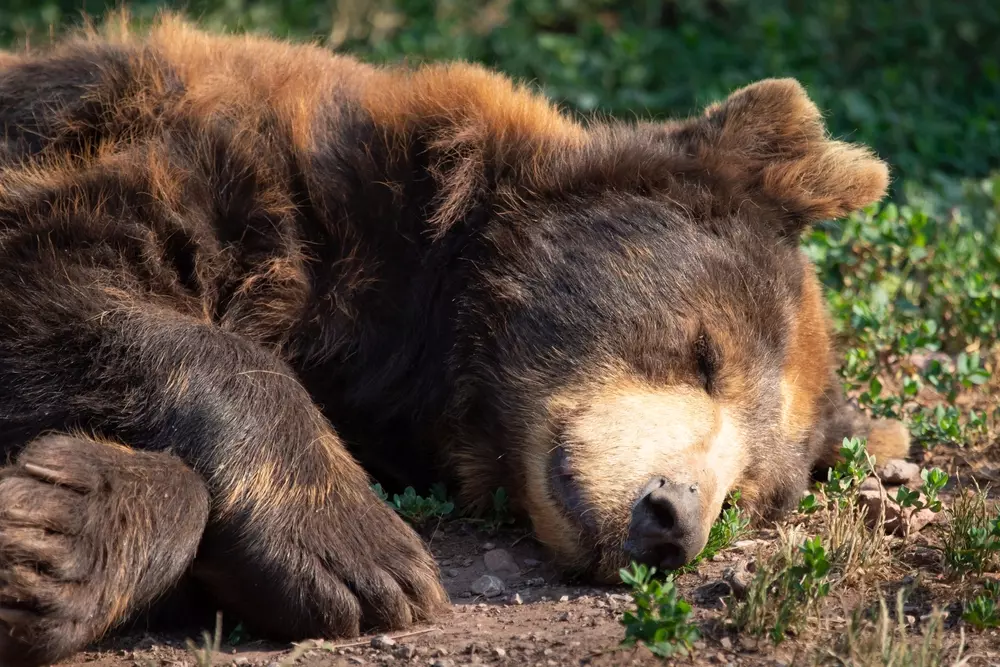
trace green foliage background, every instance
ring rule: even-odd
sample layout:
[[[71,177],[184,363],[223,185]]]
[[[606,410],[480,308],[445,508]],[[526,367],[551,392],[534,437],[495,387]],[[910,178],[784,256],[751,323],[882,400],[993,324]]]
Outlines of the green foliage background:
[[[572,109],[618,115],[686,115],[738,86],[763,77],[790,75],[799,78],[828,115],[833,133],[870,143],[895,166],[896,176],[934,184],[944,176],[981,176],[1000,166],[1000,6],[996,0],[629,0],[188,0],[133,0],[128,5],[138,18],[147,18],[163,7],[181,10],[211,26],[315,39],[377,61],[459,58],[480,61],[537,84]],[[115,0],[6,0],[0,4],[0,44],[44,42],[51,33],[80,20],[81,10],[97,16]]]

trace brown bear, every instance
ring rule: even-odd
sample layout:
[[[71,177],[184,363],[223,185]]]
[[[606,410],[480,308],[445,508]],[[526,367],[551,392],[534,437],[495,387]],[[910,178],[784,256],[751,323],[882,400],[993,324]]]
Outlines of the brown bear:
[[[796,242],[809,223],[846,214],[884,196],[888,169],[866,149],[828,139],[817,109],[793,80],[763,80],[686,121],[580,124],[534,93],[471,64],[379,69],[313,46],[207,33],[165,16],[140,36],[117,19],[39,52],[3,58],[0,85],[0,443],[10,459],[0,475],[0,665],[39,665],[69,655],[183,584],[241,619],[260,636],[286,640],[353,635],[366,628],[397,628],[431,617],[447,603],[436,568],[419,537],[372,493],[369,474],[393,484],[454,480],[465,503],[475,505],[503,485],[565,569],[608,581],[630,558],[672,569],[696,556],[731,489],[755,516],[771,517],[797,498],[815,468],[832,463],[844,435],[866,436],[877,458],[905,454],[907,435],[899,423],[869,422],[846,405],[836,378],[822,290]]]

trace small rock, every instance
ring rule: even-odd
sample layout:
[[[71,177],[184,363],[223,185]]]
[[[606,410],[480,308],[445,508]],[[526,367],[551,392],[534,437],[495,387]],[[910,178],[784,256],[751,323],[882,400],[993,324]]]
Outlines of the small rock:
[[[919,482],[920,478],[920,465],[900,459],[890,459],[882,466],[877,471],[878,476],[885,484],[892,485],[896,485],[911,484],[916,481]]]
[[[431,667],[454,667],[454,661],[447,659],[436,659],[431,665]]]
[[[505,586],[502,580],[495,576],[491,575],[483,575],[473,582],[470,588],[472,592],[478,595],[482,595],[488,598],[496,597],[504,593]]]
[[[495,544],[491,542],[487,542],[482,544],[482,549],[485,551],[489,551],[495,549]]]
[[[506,650],[500,647],[495,647],[492,652],[493,656],[501,659],[506,657]]]
[[[865,522],[869,529],[874,529],[881,522],[886,532],[893,533],[899,528],[901,512],[899,506],[891,499],[885,490],[865,490],[859,492],[859,505],[866,509]]]
[[[723,574],[723,581],[729,585],[732,591],[734,598],[741,599],[745,596],[751,582],[757,569],[755,560],[751,559],[740,559],[735,565],[726,569]]]
[[[756,548],[756,547],[765,542],[761,540],[753,539],[748,539],[746,540],[739,540],[733,543],[732,547],[739,550],[744,551]]]
[[[483,557],[486,568],[491,572],[503,574],[518,574],[519,568],[507,550],[499,549],[493,549],[486,552]]]
[[[397,645],[397,641],[386,635],[380,635],[372,638],[370,644],[373,649],[384,651],[388,651]]]
[[[918,568],[936,568],[941,566],[943,557],[942,552],[936,549],[925,547],[915,547],[905,554],[904,558],[907,563]]]
[[[727,636],[723,636],[720,641],[720,646],[727,651],[731,651],[733,647],[732,640]]]
[[[859,485],[859,490],[866,491],[878,491],[883,487],[878,477],[869,476]]]
[[[567,622],[570,620],[570,616],[569,612],[562,612],[557,618],[558,621],[563,622]]]
[[[413,646],[405,644],[400,644],[394,648],[392,652],[395,657],[408,660],[416,655],[416,650]]]
[[[347,658],[347,663],[355,665],[364,665],[366,661],[362,658],[357,656],[352,656]]]
[[[447,575],[452,578],[458,577],[459,573],[459,569],[451,568],[447,571]]]
[[[731,594],[732,590],[730,585],[725,581],[714,581],[702,585],[694,590],[693,595],[696,602],[711,608],[718,608],[720,609],[724,607],[724,599]]]
[[[516,593],[513,598],[512,602],[516,605],[522,605],[524,602],[520,594]]]
[[[531,558],[525,558],[521,560],[525,566],[530,568],[535,567],[541,565],[541,561]]]
[[[568,595],[564,595],[560,597],[558,601],[561,603],[565,603],[569,602],[569,597]]]
[[[717,553],[712,556],[710,560],[713,562],[722,562],[726,559],[725,558],[722,554]]]
[[[918,532],[931,523],[937,518],[937,513],[927,508],[924,508],[910,515],[908,523],[908,533],[912,534]]]
[[[249,664],[249,658],[245,657],[246,656],[242,656],[237,658],[233,661],[233,664],[238,666],[243,665]]]

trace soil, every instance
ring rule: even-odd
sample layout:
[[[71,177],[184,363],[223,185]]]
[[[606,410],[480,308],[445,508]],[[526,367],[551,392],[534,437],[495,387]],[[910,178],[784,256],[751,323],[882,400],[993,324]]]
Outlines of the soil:
[[[221,650],[210,658],[211,664],[271,667],[355,665],[415,665],[445,667],[474,664],[501,665],[637,665],[661,663],[645,647],[620,647],[624,632],[619,619],[632,602],[624,587],[593,587],[565,581],[527,530],[508,529],[495,533],[486,532],[477,524],[452,520],[438,525],[425,535],[442,568],[443,579],[452,598],[452,612],[433,625],[420,626],[388,638],[369,635],[350,641],[309,641],[296,646],[270,644],[229,633],[234,645],[223,639]],[[763,530],[676,579],[683,597],[694,605],[692,616],[702,630],[693,657],[677,660],[678,664],[742,666],[812,664],[825,648],[834,649],[860,599],[848,593],[827,601],[823,614],[826,630],[773,647],[769,642],[738,635],[726,627],[723,596],[729,589],[720,584],[724,570],[742,559],[765,557],[775,540],[775,531]],[[953,659],[962,641],[967,665],[1000,665],[1000,637],[996,631],[969,632],[960,621],[961,585],[945,577],[934,543],[935,525],[909,538],[906,548],[898,550],[903,569],[910,568],[900,579],[884,582],[884,593],[889,597],[903,584],[911,590],[905,611],[914,641],[919,642],[926,616],[935,605],[948,611],[944,645]],[[112,638],[62,664],[95,667],[189,667],[209,665],[186,646],[185,637],[141,634]],[[504,592],[488,597],[471,592],[478,578],[491,574],[503,581]],[[500,568],[491,573],[486,562]]]

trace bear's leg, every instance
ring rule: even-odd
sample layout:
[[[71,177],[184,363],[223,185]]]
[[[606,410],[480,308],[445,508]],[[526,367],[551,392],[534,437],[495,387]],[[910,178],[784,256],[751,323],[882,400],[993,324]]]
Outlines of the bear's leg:
[[[134,613],[148,605],[177,582],[194,558],[205,527],[209,508],[208,492],[201,478],[179,459],[168,453],[142,452],[80,436],[48,435],[30,442],[14,464],[0,470],[0,666],[13,667],[47,664],[76,652]]]
[[[73,263],[41,269],[0,263],[0,321],[0,442],[10,432],[31,435],[40,429],[65,431],[80,423],[100,429],[100,435],[146,450],[174,452],[205,480],[211,499],[210,519],[191,574],[215,597],[229,617],[240,620],[260,635],[282,639],[355,635],[363,627],[400,628],[442,609],[446,599],[436,564],[417,535],[372,491],[367,474],[349,453],[286,362],[258,344],[195,315],[181,312],[165,299],[156,304],[124,292],[122,273],[107,274]],[[69,277],[69,286],[51,283]]]
[[[839,458],[844,438],[858,437],[867,439],[867,451],[875,460],[877,465],[896,458],[906,458],[909,452],[910,440],[908,430],[901,421],[871,418],[846,401],[839,390],[840,382],[835,377],[833,387],[827,391],[824,401],[825,409],[814,437],[815,446],[816,468],[821,469],[832,467]]]

